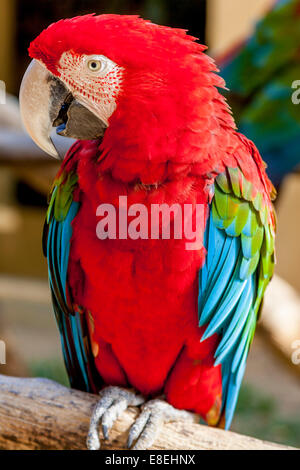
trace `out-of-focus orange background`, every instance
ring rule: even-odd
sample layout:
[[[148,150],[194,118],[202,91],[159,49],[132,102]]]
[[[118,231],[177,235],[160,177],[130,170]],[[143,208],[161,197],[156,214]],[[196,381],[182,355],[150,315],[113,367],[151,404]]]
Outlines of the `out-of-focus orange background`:
[[[186,28],[208,45],[210,54],[216,56],[225,51],[239,40],[252,33],[255,24],[272,4],[273,0],[210,0],[206,1],[196,0],[102,0],[58,0],[37,2],[32,0],[0,0],[0,80],[5,82],[8,94],[6,104],[0,104],[0,338],[7,342],[7,365],[0,365],[0,372],[18,375],[43,375],[65,383],[66,379],[61,356],[59,338],[52,311],[47,280],[46,262],[42,255],[41,237],[49,187],[57,169],[57,163],[41,153],[24,133],[18,111],[17,96],[21,78],[29,62],[26,51],[30,41],[51,22],[64,17],[90,12],[138,13],[156,22]],[[299,366],[289,364],[262,330],[257,333],[249,358],[247,370],[236,417],[233,424],[233,429],[243,433],[300,447],[300,381]],[[278,262],[275,272],[294,288],[295,301],[300,293],[300,245],[299,241],[300,225],[299,221],[300,205],[300,175],[294,174],[285,180],[277,207],[278,219],[277,254]],[[282,317],[280,321],[284,328],[285,308],[283,300]],[[300,338],[300,327],[295,333],[295,340]]]

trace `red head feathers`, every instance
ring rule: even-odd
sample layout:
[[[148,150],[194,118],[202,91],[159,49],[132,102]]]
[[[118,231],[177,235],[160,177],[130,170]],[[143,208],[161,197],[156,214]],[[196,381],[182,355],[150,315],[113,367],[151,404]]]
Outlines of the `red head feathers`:
[[[183,59],[192,54],[197,54],[207,48],[196,43],[194,38],[186,34],[185,30],[156,25],[137,16],[121,15],[99,15],[90,14],[83,16],[61,20],[51,25],[38,36],[31,44],[29,50],[30,56],[43,61],[52,72],[56,73],[56,66],[63,52],[70,50],[80,54],[104,54],[121,66],[152,70],[157,68],[162,69],[172,68],[179,65],[184,68]]]
[[[101,150],[108,156],[104,164],[112,169],[114,176],[127,181],[138,178],[145,182],[151,180],[162,180],[172,173],[184,170],[195,164],[210,161],[210,168],[219,163],[215,160],[216,146],[224,146],[223,130],[234,129],[234,123],[226,104],[216,88],[224,85],[223,80],[215,74],[216,68],[212,60],[203,53],[205,46],[200,45],[183,30],[160,26],[135,16],[105,15],[98,16],[87,15],[70,19],[61,20],[51,25],[32,42],[29,49],[30,56],[40,61],[54,74],[63,79],[66,61],[61,63],[63,53],[68,53],[75,58],[79,58],[83,55],[99,54],[108,58],[116,67],[110,81],[105,80],[105,90],[101,96],[107,96],[108,102],[116,100],[114,111],[108,114],[109,126],[102,141]],[[72,85],[77,91],[87,93],[90,100],[95,100],[96,87],[80,82],[81,76],[73,74],[71,65],[68,71],[68,85]]]

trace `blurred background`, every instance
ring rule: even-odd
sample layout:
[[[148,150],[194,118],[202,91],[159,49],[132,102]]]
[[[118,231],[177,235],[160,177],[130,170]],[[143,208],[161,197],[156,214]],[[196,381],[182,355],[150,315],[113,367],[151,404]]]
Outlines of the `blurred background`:
[[[5,82],[7,94],[6,104],[0,104],[0,338],[6,342],[7,350],[6,365],[0,365],[0,373],[24,376],[45,376],[66,384],[67,380],[62,361],[59,339],[52,311],[47,281],[47,270],[41,247],[41,237],[50,184],[58,168],[56,161],[49,158],[38,149],[24,133],[19,115],[17,97],[21,79],[29,61],[27,50],[29,43],[43,29],[57,19],[92,12],[138,14],[155,22],[185,29],[208,45],[208,51],[217,61],[232,92],[226,92],[241,129],[256,142],[274,177],[279,196],[276,206],[278,217],[277,258],[276,277],[268,291],[262,318],[249,357],[246,375],[232,429],[242,433],[277,442],[300,447],[300,365],[292,357],[296,341],[300,339],[300,245],[298,241],[300,225],[300,177],[297,170],[300,159],[300,106],[291,105],[291,82],[300,78],[300,0],[254,0],[249,1],[230,0],[42,0],[0,0],[0,80]],[[58,145],[65,149],[70,143],[61,138]]]

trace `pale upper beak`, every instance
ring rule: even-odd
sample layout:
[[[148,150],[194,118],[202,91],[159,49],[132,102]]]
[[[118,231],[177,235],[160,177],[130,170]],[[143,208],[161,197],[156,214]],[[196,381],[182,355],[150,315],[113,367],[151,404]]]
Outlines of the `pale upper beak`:
[[[49,73],[45,67],[35,60],[32,60],[24,75],[21,85],[19,95],[21,116],[26,129],[29,135],[38,146],[47,153],[56,158],[60,158],[50,137],[50,133],[52,129],[52,123],[50,118],[49,107],[51,102],[50,98],[51,90],[51,86],[49,78]]]
[[[53,128],[56,127],[56,132],[61,135],[72,138],[85,140],[90,139],[96,139],[102,137],[107,126],[105,123],[76,99],[73,96],[63,82],[51,73],[40,63],[36,60],[32,60],[24,75],[20,89],[20,109],[22,120],[29,135],[38,146],[47,153],[56,158],[60,157],[51,139],[50,134]]]

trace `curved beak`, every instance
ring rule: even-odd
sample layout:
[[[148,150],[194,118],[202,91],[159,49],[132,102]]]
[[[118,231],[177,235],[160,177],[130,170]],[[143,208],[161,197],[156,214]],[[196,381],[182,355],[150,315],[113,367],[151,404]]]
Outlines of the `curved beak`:
[[[76,99],[73,96],[63,82],[47,70],[42,64],[35,60],[32,60],[24,75],[20,89],[20,111],[23,122],[28,133],[36,144],[47,153],[56,158],[60,157],[51,139],[50,135],[54,126],[58,135],[84,140],[95,139],[102,137],[106,128],[106,124]]]
[[[32,60],[24,75],[21,85],[19,95],[21,116],[26,129],[29,135],[38,146],[47,153],[56,158],[60,158],[56,150],[50,137],[50,133],[52,129],[52,124],[49,111],[49,107],[51,102],[51,83],[50,74],[37,60]]]

